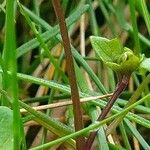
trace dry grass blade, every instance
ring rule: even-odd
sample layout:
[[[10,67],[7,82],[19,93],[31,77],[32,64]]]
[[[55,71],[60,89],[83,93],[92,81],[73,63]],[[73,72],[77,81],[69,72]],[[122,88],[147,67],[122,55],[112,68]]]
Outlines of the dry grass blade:
[[[38,111],[48,109],[57,108],[55,107],[60,107],[74,104],[71,102],[73,101],[62,101],[64,102],[59,102],[51,104],[43,105],[42,106],[32,107],[34,109]],[[88,102],[94,100],[105,98],[112,96],[112,94],[105,94],[107,95],[99,96],[95,96],[91,97],[81,98],[80,101],[82,103]],[[20,109],[20,112],[22,113],[26,113],[28,112],[24,109]]]

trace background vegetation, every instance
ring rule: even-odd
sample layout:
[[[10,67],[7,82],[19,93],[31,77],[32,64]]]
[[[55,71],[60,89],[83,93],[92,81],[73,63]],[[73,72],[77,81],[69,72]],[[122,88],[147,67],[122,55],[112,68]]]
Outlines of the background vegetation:
[[[79,94],[82,102],[82,106],[84,129],[74,133],[74,114],[79,108],[73,111],[73,107],[71,101],[72,94],[69,79],[71,79],[66,69],[67,65],[57,18],[51,1],[45,0],[26,0],[18,2],[11,0],[7,1],[0,0],[0,84],[1,102],[0,113],[0,149],[21,149],[25,150],[48,149],[52,150],[57,149],[75,149],[76,143],[76,137],[88,137],[90,131],[100,128],[94,143],[92,149],[97,149],[106,150],[110,149],[127,150],[146,150],[150,149],[150,119],[150,100],[149,87],[150,77],[149,73],[150,69],[150,12],[150,5],[149,1],[143,0],[79,0],[61,0],[61,5],[65,14],[66,22],[70,39],[75,71]],[[109,39],[118,38],[123,45],[131,49],[138,56],[142,55],[143,59],[138,69],[131,76],[128,86],[117,101],[106,119],[99,122],[95,122],[101,111],[104,107],[115,88],[118,80],[116,74],[99,59],[92,48],[89,36],[93,36],[91,35],[104,37]],[[75,122],[79,124],[82,122]]]

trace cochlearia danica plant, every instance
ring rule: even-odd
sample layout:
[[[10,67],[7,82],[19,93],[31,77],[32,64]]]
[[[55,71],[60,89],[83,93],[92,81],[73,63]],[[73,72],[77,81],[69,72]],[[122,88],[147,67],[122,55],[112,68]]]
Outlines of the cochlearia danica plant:
[[[117,38],[110,40],[102,37],[92,36],[90,38],[92,46],[96,53],[99,59],[116,73],[118,77],[118,82],[115,90],[112,96],[98,118],[98,120],[100,120],[104,119],[109,112],[111,108],[117,99],[124,90],[128,84],[131,74],[137,69],[140,64],[142,57],[136,56],[133,51],[126,47],[123,47],[120,42]],[[90,150],[91,147],[97,132],[92,132],[87,140],[87,150]]]

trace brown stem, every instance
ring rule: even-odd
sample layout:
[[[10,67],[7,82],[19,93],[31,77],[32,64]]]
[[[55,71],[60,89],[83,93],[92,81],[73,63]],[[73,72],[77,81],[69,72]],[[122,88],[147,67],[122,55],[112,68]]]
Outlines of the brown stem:
[[[69,40],[68,33],[65,21],[64,12],[63,14],[63,9],[61,8],[60,1],[58,0],[52,0],[53,6],[57,17],[59,22],[60,30],[63,41],[64,49],[66,58],[67,70],[69,80],[71,88],[71,95],[73,103],[74,116],[75,126],[75,131],[81,130],[84,127],[83,122],[81,107],[80,103],[79,94],[76,81],[75,73],[74,68],[73,59],[71,51],[70,41]],[[84,137],[80,137],[76,139],[76,146],[77,150],[84,150],[85,148],[85,139]]]
[[[104,119],[111,109],[113,105],[117,99],[124,90],[128,84],[129,80],[129,77],[131,76],[123,75],[122,79],[120,80],[117,86],[115,91],[114,92],[112,96],[105,107],[102,111],[100,115],[97,120],[99,121]],[[90,150],[92,146],[94,140],[98,131],[98,130],[94,132],[91,132],[86,142],[86,150]]]

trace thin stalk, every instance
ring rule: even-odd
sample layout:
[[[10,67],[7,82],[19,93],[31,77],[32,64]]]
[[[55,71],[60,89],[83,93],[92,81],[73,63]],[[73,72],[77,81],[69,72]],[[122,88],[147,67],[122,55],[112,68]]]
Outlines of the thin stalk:
[[[13,149],[16,150],[20,149],[20,145],[21,137],[20,138],[21,132],[20,134],[21,128],[21,122],[20,124],[21,119],[19,107],[18,96],[18,90],[17,73],[16,50],[16,46],[15,27],[15,21],[14,23],[15,18],[14,9],[16,1],[12,0],[8,0],[7,2],[6,0],[6,22],[5,34],[4,53],[4,67],[8,68],[6,69],[9,70],[10,70],[12,77],[10,78],[7,77],[6,79],[8,79],[6,85],[8,89],[9,93],[13,94],[12,95],[13,114],[13,134],[14,140],[13,138],[14,144],[14,145]],[[9,88],[8,86],[7,84],[9,84]],[[6,66],[5,65],[6,63]]]
[[[115,102],[120,95],[124,90],[128,84],[129,80],[129,76],[124,75],[121,80],[118,84],[117,87],[112,96],[105,107],[102,111],[99,117],[98,116],[98,121],[103,120],[109,112]],[[96,131],[91,133],[88,138],[86,144],[87,144],[86,146],[86,150],[90,150],[92,146],[92,144],[98,131],[98,130]]]
[[[64,16],[63,9],[61,8],[60,1],[58,0],[52,0],[52,1],[54,8],[55,12],[59,22],[60,30],[63,41],[64,47],[66,58],[67,70],[69,78],[69,80],[71,88],[71,95],[73,103],[74,116],[75,126],[75,131],[81,130],[84,127],[83,122],[81,107],[80,103],[79,94],[77,86],[75,74],[73,60],[71,49],[70,43],[68,35],[68,33]],[[76,139],[76,146],[77,150],[84,150],[85,148],[85,141],[84,137],[79,137],[81,138]]]
[[[133,35],[134,39],[135,47],[134,53],[137,55],[139,55],[140,51],[140,42],[138,36],[138,29],[137,25],[135,11],[136,13],[135,8],[135,0],[129,0],[130,10],[132,23],[133,31]]]
[[[24,131],[23,120],[21,118],[20,123],[22,127],[21,128],[22,143],[21,142],[22,145],[21,146],[22,150],[27,150],[26,141],[26,136]]]

